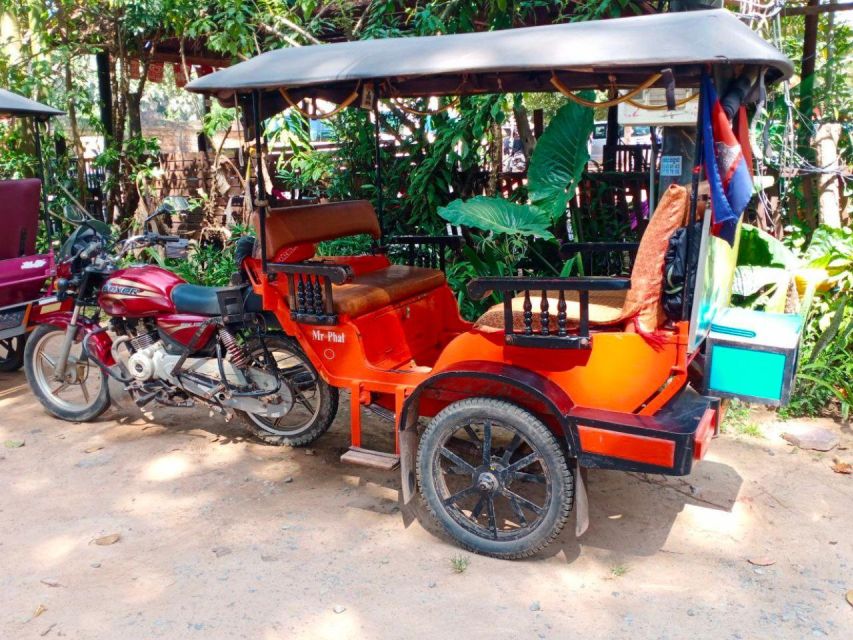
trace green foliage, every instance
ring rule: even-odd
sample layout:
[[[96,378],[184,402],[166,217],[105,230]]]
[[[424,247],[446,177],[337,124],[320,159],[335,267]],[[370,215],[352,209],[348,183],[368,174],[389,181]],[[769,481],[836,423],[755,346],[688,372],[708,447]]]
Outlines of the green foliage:
[[[518,204],[499,198],[477,196],[466,201],[455,200],[445,207],[439,209],[439,215],[452,224],[475,228],[498,234],[518,234],[524,236],[532,236],[550,240],[555,237],[548,229],[551,220],[546,210],[527,205]]]
[[[537,142],[528,171],[528,188],[531,206],[547,213],[552,221],[559,221],[565,213],[568,202],[574,195],[576,187],[589,159],[587,143],[593,129],[593,110],[569,101],[559,109]]]
[[[145,249],[143,253],[145,258],[163,268],[170,270],[191,284],[206,286],[225,286],[229,284],[231,275],[237,271],[237,266],[234,259],[234,249],[232,241],[224,249],[209,245],[203,246],[191,245],[186,259],[164,258],[159,251],[153,248]],[[232,239],[236,242],[236,236]]]
[[[370,235],[364,234],[351,236],[318,243],[316,247],[317,254],[321,256],[341,256],[362,255],[370,252],[374,243],[373,239]]]
[[[767,267],[778,267],[784,269],[788,269],[796,267],[799,261],[792,251],[776,238],[758,228],[748,224],[743,224],[741,228],[737,262],[738,265],[743,265]]]
[[[849,419],[853,402],[853,303],[853,230],[846,228],[838,229],[822,226],[814,232],[810,245],[802,254],[807,266],[826,269],[830,276],[828,290],[816,294],[805,330],[797,383],[788,412],[793,415],[812,415],[827,411],[835,411],[845,420]]]

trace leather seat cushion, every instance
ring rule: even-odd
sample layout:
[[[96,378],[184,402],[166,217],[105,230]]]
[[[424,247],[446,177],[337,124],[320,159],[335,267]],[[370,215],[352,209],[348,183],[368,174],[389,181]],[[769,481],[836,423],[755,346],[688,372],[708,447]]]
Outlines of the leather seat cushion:
[[[356,276],[350,283],[333,286],[333,298],[335,313],[355,317],[394,303],[399,302],[441,286],[445,283],[445,276],[441,271],[432,269],[399,265],[391,265],[387,267]]]
[[[221,313],[217,295],[217,291],[230,288],[226,287],[221,288],[200,286],[191,284],[181,284],[174,287],[171,292],[171,299],[177,312],[211,316],[217,316]]]
[[[266,220],[266,250],[269,260],[275,257],[279,261],[294,262],[303,260],[313,255],[313,243],[360,234],[368,234],[377,241],[381,236],[381,229],[374,209],[370,201],[356,200],[272,208],[267,211]],[[258,238],[260,238],[259,214],[255,212],[252,219]],[[282,250],[286,250],[283,256],[278,256]]]
[[[627,291],[591,291],[589,302],[589,320],[591,325],[610,325],[620,322],[622,318],[622,311]],[[503,303],[490,307],[477,321],[476,326],[504,329]],[[570,326],[576,326],[580,318],[580,307],[577,291],[565,291],[567,318]],[[517,296],[512,299],[513,329],[520,333],[524,328],[524,296]],[[559,295],[556,291],[547,292],[551,332],[556,330]],[[541,295],[531,295],[534,331],[540,331],[540,315]]]

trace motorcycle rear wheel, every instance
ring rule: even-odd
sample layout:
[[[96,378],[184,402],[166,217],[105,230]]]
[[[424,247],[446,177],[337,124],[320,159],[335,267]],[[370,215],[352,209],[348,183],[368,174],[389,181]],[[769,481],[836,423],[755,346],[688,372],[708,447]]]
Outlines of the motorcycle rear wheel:
[[[73,343],[69,354],[65,377],[60,381],[54,378],[56,363],[65,335],[65,329],[50,325],[40,325],[31,333],[24,350],[24,366],[27,379],[31,389],[47,411],[54,416],[66,421],[83,422],[94,420],[110,406],[110,399],[107,375],[83,353],[82,343],[77,340]]]
[[[283,384],[288,386],[294,398],[293,408],[284,416],[278,419],[238,411],[253,435],[264,442],[272,445],[298,447],[306,446],[314,442],[327,431],[336,417],[339,398],[338,389],[331,386],[322,379],[297,343],[284,335],[266,335],[264,339],[267,350],[274,360]],[[252,359],[259,364],[266,364],[264,350],[259,342],[251,342],[247,347]]]

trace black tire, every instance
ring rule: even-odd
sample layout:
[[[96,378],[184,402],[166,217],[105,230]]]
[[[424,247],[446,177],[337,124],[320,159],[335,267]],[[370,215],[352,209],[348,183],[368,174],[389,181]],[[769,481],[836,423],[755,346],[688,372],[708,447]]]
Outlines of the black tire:
[[[110,399],[107,376],[94,362],[82,356],[82,344],[76,341],[72,346],[67,375],[71,380],[64,384],[63,390],[51,390],[51,379],[48,371],[51,357],[46,355],[47,344],[61,345],[66,329],[50,325],[40,325],[30,335],[24,350],[24,366],[27,379],[31,389],[47,411],[52,415],[63,420],[77,422],[85,422],[93,420],[102,414],[110,405]],[[66,388],[73,390],[79,386],[82,402],[77,403],[59,396]],[[90,381],[94,389],[88,390]],[[71,366],[75,363],[80,366]]]
[[[280,446],[300,447],[309,445],[326,433],[335,419],[338,410],[339,392],[322,379],[296,341],[282,334],[271,334],[264,337],[267,349],[277,362],[283,384],[287,384],[294,398],[294,407],[285,417],[274,420],[255,414],[238,411],[253,435],[265,443]],[[252,342],[246,346],[255,362],[264,363],[264,353],[260,343]]]
[[[5,373],[17,371],[23,364],[24,352],[24,348],[26,340],[26,334],[0,340],[0,371]]]
[[[539,419],[517,405],[490,398],[469,398],[449,405],[432,419],[420,439],[417,458],[418,485],[430,513],[450,536],[465,548],[477,553],[504,559],[518,559],[532,556],[544,548],[558,535],[568,519],[574,501],[574,479],[558,440]],[[496,447],[495,435],[498,430],[504,433],[505,447]],[[541,473],[535,473],[534,463],[541,467]],[[448,478],[456,479],[452,487],[448,485]],[[477,426],[482,425],[482,437]]]

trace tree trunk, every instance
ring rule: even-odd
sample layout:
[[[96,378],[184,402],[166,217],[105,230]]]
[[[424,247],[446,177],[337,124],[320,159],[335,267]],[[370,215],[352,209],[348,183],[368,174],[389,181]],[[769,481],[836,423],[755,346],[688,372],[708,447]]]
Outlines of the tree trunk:
[[[804,19],[804,34],[799,91],[799,110],[805,121],[798,123],[797,142],[799,155],[809,163],[813,164],[816,160],[814,148],[811,146],[814,120],[814,96],[816,57],[819,17],[817,13],[806,15]],[[813,174],[803,174],[802,181],[805,211],[805,217],[810,220],[815,219],[816,182]],[[816,7],[820,4],[818,0],[808,0],[808,8]]]
[[[486,190],[486,195],[491,196],[497,195],[498,189],[498,179],[499,175],[502,170],[502,130],[500,125],[495,122],[491,123],[491,143],[489,149],[490,162],[489,173]]]
[[[820,173],[817,177],[819,212],[819,221],[823,224],[837,228],[841,228],[840,186],[837,174],[833,173]],[[816,165],[825,171],[841,170],[838,151],[838,144],[841,134],[841,123],[824,123],[819,126],[815,134]]]
[[[526,108],[520,104],[517,108],[513,107],[513,113],[516,124],[522,145],[522,149],[528,166],[536,144],[536,138],[531,129]]]
[[[86,178],[85,173],[86,169],[84,156],[85,152],[80,135],[76,111],[76,104],[73,91],[73,86],[71,65],[70,60],[65,63],[64,73],[65,77],[65,86],[67,97],[67,107],[71,140],[75,155],[75,161],[77,168],[77,180],[78,196],[81,202],[86,203],[87,189]]]

